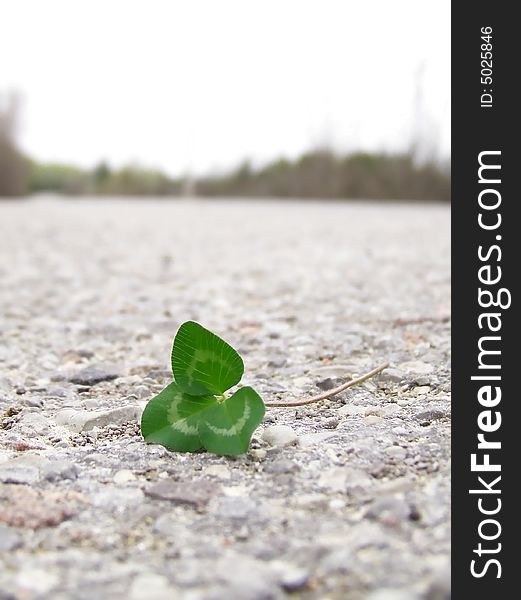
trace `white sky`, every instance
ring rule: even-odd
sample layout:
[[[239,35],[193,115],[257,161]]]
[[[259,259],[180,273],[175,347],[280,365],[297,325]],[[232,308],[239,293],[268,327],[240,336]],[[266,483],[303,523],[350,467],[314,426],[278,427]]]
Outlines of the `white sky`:
[[[60,160],[90,166],[103,158],[116,165],[131,161],[161,167],[175,175],[188,171],[199,173],[230,167],[247,157],[258,163],[285,155],[291,158],[314,146],[328,144],[339,150],[405,149],[417,127],[445,157],[450,151],[450,0],[142,0],[0,0],[0,90],[17,89],[24,99],[20,138],[24,150],[42,160]],[[420,80],[421,102],[414,102]]]

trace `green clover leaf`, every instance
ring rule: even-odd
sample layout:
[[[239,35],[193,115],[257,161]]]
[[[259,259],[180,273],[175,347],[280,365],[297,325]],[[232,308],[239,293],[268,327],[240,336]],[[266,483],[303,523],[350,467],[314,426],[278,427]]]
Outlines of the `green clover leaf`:
[[[201,412],[216,401],[215,396],[193,396],[185,393],[175,381],[169,385],[156,396],[149,401],[143,413],[141,421],[141,429],[143,436],[147,442],[158,443],[177,451],[192,452],[199,450],[202,446],[198,429]]]
[[[199,427],[200,438],[203,445],[209,452],[228,455],[240,454],[247,451],[252,434],[262,420],[265,412],[265,405],[259,395],[250,387],[245,387],[240,389],[229,398],[222,402],[214,403],[204,410]]]
[[[209,393],[221,395],[241,380],[244,370],[244,364],[238,353],[223,340],[197,323],[189,321],[181,325],[175,337],[172,350],[172,369],[175,381],[187,393],[195,395],[205,395]]]
[[[265,406],[259,395],[250,387],[241,388],[228,398],[224,393],[240,381],[244,371],[243,361],[237,352],[220,338],[197,323],[189,321],[180,326],[174,340],[172,352],[172,368],[175,381],[171,383],[148,403],[142,415],[141,424],[142,435],[147,442],[161,444],[170,449],[185,452],[193,452],[203,448],[213,453],[225,455],[234,455],[246,452],[252,435],[264,416]]]

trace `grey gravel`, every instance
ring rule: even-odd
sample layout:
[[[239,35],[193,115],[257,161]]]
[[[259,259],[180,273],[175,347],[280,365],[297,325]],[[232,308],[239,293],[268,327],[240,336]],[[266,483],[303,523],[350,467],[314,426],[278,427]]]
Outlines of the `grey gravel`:
[[[206,481],[196,482],[178,482],[166,479],[145,489],[145,495],[154,498],[171,501],[173,503],[190,505],[198,508],[204,506],[219,491],[219,487],[215,484]]]
[[[4,465],[0,464],[0,482],[7,483],[26,484],[30,485],[35,483],[39,480],[40,476],[39,470],[37,468],[29,466],[18,466],[4,463]]]
[[[43,398],[39,397],[26,397],[25,399],[24,397],[24,402],[27,406],[37,408],[41,408],[44,406],[45,402]]]
[[[274,473],[278,474],[283,473],[294,473],[300,471],[301,468],[297,462],[290,460],[281,458],[268,463],[265,467],[264,471],[270,473]]]
[[[72,480],[77,478],[79,470],[75,464],[67,460],[54,460],[41,467],[41,476],[46,480],[52,482],[58,481],[64,479]]]
[[[0,524],[0,552],[9,552],[17,548],[22,545],[22,538],[20,534],[13,528],[6,526]]]
[[[91,366],[85,368],[69,377],[70,382],[86,386],[92,386],[99,383],[116,379],[121,374],[117,370]]]
[[[325,391],[330,390],[334,388],[339,386],[347,380],[337,377],[327,377],[316,382],[316,386],[320,389]]]
[[[413,514],[408,503],[402,497],[388,496],[390,497],[379,498],[370,508],[365,515],[370,518],[374,518],[387,525],[398,525],[402,522],[410,518]]]
[[[211,514],[226,520],[230,520],[238,523],[241,522],[246,522],[249,518],[253,518],[258,515],[259,512],[257,503],[253,499],[247,498],[225,496],[218,499],[217,503],[211,509]]]
[[[414,418],[424,424],[429,424],[433,421],[443,418],[447,416],[447,412],[443,410],[435,409],[427,409],[429,410],[422,411],[416,414]]]
[[[383,382],[398,383],[402,382],[405,377],[405,373],[398,369],[390,367],[378,375],[378,380]]]
[[[450,596],[450,337],[449,211],[447,206],[382,203],[275,202],[43,199],[0,203],[0,237],[2,244],[0,311],[0,551],[0,596],[30,600],[214,599],[447,600]],[[147,401],[171,380],[169,361],[172,339],[181,321],[196,319],[239,348],[246,366],[242,384],[254,386],[267,401],[300,400],[388,360],[392,366],[374,379],[318,404],[293,408],[270,408],[246,455],[227,458],[204,453],[182,454],[142,442],[138,419]]]

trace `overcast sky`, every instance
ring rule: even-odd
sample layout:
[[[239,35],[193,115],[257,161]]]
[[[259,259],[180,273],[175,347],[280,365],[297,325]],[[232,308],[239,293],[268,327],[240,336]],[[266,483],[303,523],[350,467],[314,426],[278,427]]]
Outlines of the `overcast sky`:
[[[259,163],[284,155],[292,158],[310,147],[327,144],[339,150],[407,149],[416,130],[445,156],[450,153],[450,0],[113,0],[0,0],[0,90],[17,89],[24,100],[19,142],[34,158],[72,162],[89,166],[104,158],[116,166],[131,161],[167,169],[171,174],[207,172],[231,166],[248,157]]]

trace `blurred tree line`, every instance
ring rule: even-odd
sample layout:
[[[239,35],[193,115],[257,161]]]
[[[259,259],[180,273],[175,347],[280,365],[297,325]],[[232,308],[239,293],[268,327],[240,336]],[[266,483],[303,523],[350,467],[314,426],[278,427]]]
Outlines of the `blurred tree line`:
[[[138,165],[131,165],[118,169],[111,169],[107,163],[103,162],[92,169],[83,169],[69,165],[57,163],[44,163],[32,162],[29,177],[28,185],[30,193],[53,192],[68,195],[108,195],[131,196],[180,196],[182,191],[182,180],[172,178],[158,170],[144,168]]]
[[[450,167],[434,162],[417,163],[411,154],[385,154],[355,153],[342,156],[329,151],[319,150],[307,153],[295,161],[280,159],[256,170],[247,161],[228,174],[203,177],[190,181],[184,178],[173,178],[160,171],[133,165],[114,170],[104,162],[91,169],[84,169],[65,164],[28,161],[11,145],[0,141],[0,195],[14,196],[29,193],[51,192],[66,195],[176,196],[189,195],[204,196],[347,199],[396,200],[450,200]]]
[[[259,169],[253,169],[249,162],[245,162],[231,174],[219,177],[202,178],[197,183],[197,192],[203,196],[234,196],[350,199],[441,200],[450,201],[450,167],[434,161],[418,163],[412,154],[358,153],[339,155],[329,150],[319,149],[305,154],[293,162],[282,158]]]
[[[433,160],[421,162],[415,159],[414,152],[400,154],[378,153],[354,153],[339,155],[327,149],[318,149],[307,153],[295,160],[280,159],[256,169],[247,161],[229,173],[203,177],[193,180],[185,178],[173,178],[160,171],[136,165],[113,169],[104,161],[90,170],[64,164],[31,161],[21,153],[15,142],[18,103],[15,96],[0,97],[0,196],[21,196],[32,193],[48,192],[69,195],[175,196],[187,195],[210,196],[297,198],[428,200],[450,200],[450,167]]]
[[[19,107],[19,100],[17,96],[13,94],[7,95],[0,94],[0,196],[19,196],[27,193],[29,180],[30,168],[29,162],[18,148],[15,142],[16,136],[16,127],[18,119]]]

